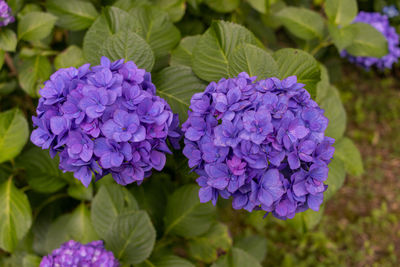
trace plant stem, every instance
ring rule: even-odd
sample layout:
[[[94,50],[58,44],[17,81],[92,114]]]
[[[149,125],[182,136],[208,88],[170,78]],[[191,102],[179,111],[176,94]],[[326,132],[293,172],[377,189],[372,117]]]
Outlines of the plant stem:
[[[4,56],[4,59],[6,64],[10,70],[9,75],[9,76],[13,77],[11,76],[17,76],[17,70],[15,66],[14,67],[14,63],[13,60],[9,54],[9,53],[6,52]]]

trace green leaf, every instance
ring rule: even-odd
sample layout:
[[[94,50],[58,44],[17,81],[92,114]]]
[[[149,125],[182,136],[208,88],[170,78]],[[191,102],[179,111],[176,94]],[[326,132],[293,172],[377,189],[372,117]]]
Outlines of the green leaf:
[[[241,0],[204,0],[205,3],[212,9],[218,12],[223,13],[228,13],[233,11],[237,8],[239,7],[240,1]]]
[[[45,247],[48,252],[50,252],[54,249],[58,248],[61,244],[70,240],[74,240],[85,244],[89,242],[94,241],[99,239],[99,237],[94,230],[90,218],[90,212],[82,202],[71,214],[65,214],[57,218],[55,222],[51,225],[47,233]]]
[[[211,267],[241,267],[246,266],[257,267],[261,267],[260,263],[251,255],[239,248],[233,248],[230,252],[230,253],[219,258]]]
[[[94,198],[92,204],[92,210],[91,219],[95,230],[99,235],[100,237],[105,238],[106,234],[110,229],[113,223],[119,215],[125,213],[129,211],[133,211],[138,210],[138,205],[134,197],[129,192],[126,188],[116,184],[110,184],[108,185],[102,186]]]
[[[4,267],[13,267],[17,266],[22,267],[38,267],[41,261],[41,258],[33,254],[30,254],[22,251],[18,251],[14,253],[10,256],[11,257],[6,258],[2,261],[0,261],[1,266]]]
[[[309,209],[304,212],[301,213],[302,215],[303,220],[305,228],[305,229],[309,231],[313,229],[318,225],[321,220],[324,213],[324,208],[322,205],[319,210],[320,211],[316,211]]]
[[[54,65],[56,69],[72,67],[78,67],[84,64],[85,62],[83,58],[83,52],[81,48],[77,46],[73,45],[71,45],[65,50],[56,56],[55,60],[54,61]]]
[[[196,44],[200,38],[202,36],[198,35],[194,35],[196,36],[188,36],[182,39],[178,47],[172,51],[170,61],[170,65],[173,66],[178,65],[182,65],[190,67],[192,66],[192,52]]]
[[[317,61],[311,55],[304,51],[296,49],[288,48],[284,48],[277,51],[273,54],[273,57],[276,61],[278,65],[280,74],[278,78],[283,79],[293,75],[296,75],[299,83],[305,84],[305,88],[310,94],[314,100],[316,96],[316,84],[321,80],[320,73],[320,69]]]
[[[259,45],[259,42],[252,33],[243,26],[229,22],[219,21],[217,22],[213,22],[210,28],[203,34],[193,50],[193,71],[202,79],[208,81],[217,81],[224,77],[229,77],[229,63],[228,59],[232,52],[240,45],[246,43],[255,45]]]
[[[150,72],[153,67],[154,63],[154,55],[152,50],[150,46],[137,34],[133,32],[129,31],[121,31],[116,34],[108,38],[105,43],[103,52],[98,54],[100,58],[103,55],[108,57],[111,61],[122,59],[122,58],[128,61],[134,61],[139,68],[143,68]]]
[[[215,223],[203,236],[196,237],[189,241],[189,253],[191,257],[197,260],[207,263],[211,263],[215,261],[220,253],[228,251],[232,244],[232,240],[229,234],[228,227],[221,223]]]
[[[17,158],[17,166],[25,170],[25,176],[29,185],[31,186],[33,190],[44,193],[51,193],[55,192],[59,190],[67,184],[67,180],[73,179],[71,173],[63,173],[59,168],[59,157],[51,158],[47,150],[43,150],[37,147],[33,147],[28,150],[24,152],[21,156]]]
[[[384,56],[388,54],[388,46],[386,38],[376,29],[372,26],[368,24],[364,23],[355,23],[348,26],[347,27],[349,31],[354,33],[352,44],[346,47],[346,51],[350,54],[354,56],[369,57],[374,57],[379,58]]]
[[[329,185],[327,189],[324,193],[324,201],[326,201],[330,199],[342,186],[345,180],[346,174],[344,164],[339,158],[335,155],[333,159],[331,161],[328,166],[329,168],[328,178],[325,183],[325,184]]]
[[[168,200],[165,219],[165,235],[172,234],[188,238],[198,236],[206,233],[214,221],[216,208],[210,202],[206,203],[200,203],[198,195],[199,186],[193,185],[187,185],[178,189],[172,194]]]
[[[134,8],[128,13],[135,19],[135,23],[140,26],[138,26],[138,30],[136,32],[149,44],[153,51],[155,55],[156,59],[160,58],[167,55],[178,44],[180,40],[180,33],[179,31],[170,20],[168,15],[165,11],[149,6]]]
[[[320,14],[314,11],[307,9],[303,8],[291,7],[286,7],[280,11],[277,15],[281,22],[288,30],[292,34],[301,39],[308,40],[317,39],[322,39],[324,31],[324,23],[323,19]]]
[[[340,52],[344,49],[350,45],[351,45],[354,40],[357,30],[353,27],[351,26],[339,27],[335,25],[329,23],[328,27],[329,33],[332,38],[333,41],[339,52]]]
[[[325,7],[325,11],[328,17],[331,22],[337,25],[345,26],[349,24],[353,21],[356,16],[358,12],[357,1],[355,0],[326,0]]]
[[[48,36],[51,32],[57,19],[57,18],[49,13],[41,12],[30,12],[23,16],[20,20],[18,24],[18,38],[23,40],[30,41],[37,41],[43,39]]]
[[[237,47],[233,53],[229,57],[229,70],[230,76],[236,76],[243,71],[248,73],[251,76],[257,76],[259,80],[271,77],[275,77],[279,74],[278,66],[273,57],[263,49],[253,45],[249,44],[244,44],[244,45]]]
[[[0,206],[2,207],[0,210],[0,248],[9,252],[13,252],[19,241],[23,238],[30,228],[32,221],[31,208],[28,200],[25,194],[15,187],[11,179],[8,180],[0,185]]]
[[[67,191],[68,195],[76,199],[81,200],[86,200],[90,201],[93,197],[93,184],[88,184],[90,185],[86,188],[87,187],[83,186],[81,182],[76,179],[72,180],[75,181],[77,181],[69,186]]]
[[[17,43],[17,38],[15,32],[10,29],[6,28],[3,28],[0,32],[0,49],[2,49],[6,51],[13,52],[15,51]]]
[[[25,117],[19,109],[15,108],[15,109],[10,110],[0,113],[0,163],[10,160],[14,158],[19,154],[26,143],[28,138],[29,132],[28,125],[27,121]]]
[[[241,249],[245,251],[251,255],[260,262],[264,260],[267,253],[267,240],[265,237],[258,235],[251,235],[244,237],[240,238],[234,242],[235,246],[236,247]]]
[[[155,258],[150,261],[153,266],[160,267],[194,267],[196,266],[189,261],[180,257],[173,255],[163,255],[163,256]]]
[[[206,85],[204,82],[197,78],[189,67],[183,66],[171,66],[164,69],[158,73],[153,77],[153,82],[156,86],[158,95],[166,100],[169,104],[174,112],[179,114],[180,121],[182,122],[186,121],[191,97],[196,93],[201,92],[205,89]]]
[[[15,14],[20,10],[23,5],[24,1],[25,0],[7,0],[7,3],[12,10],[12,13]]]
[[[185,0],[156,0],[156,5],[162,9],[167,12],[172,22],[177,22],[182,19],[185,13],[186,5]]]
[[[136,264],[143,261],[149,257],[154,246],[156,237],[156,233],[148,215],[145,211],[135,211],[128,214],[119,215],[112,225],[110,230],[105,237],[106,248],[112,251],[117,258],[126,264]]]
[[[362,174],[363,174],[364,170],[362,158],[360,152],[351,139],[344,137],[337,141],[334,146],[335,146],[335,152],[334,156],[343,161],[345,168],[346,171],[352,175],[358,176]]]
[[[328,126],[325,132],[325,135],[333,138],[337,140],[342,137],[346,128],[346,124],[347,118],[345,110],[338,91],[334,86],[330,86],[326,94],[325,98],[317,102],[324,111],[325,109],[324,116],[328,118],[329,122]]]
[[[93,4],[87,1],[73,0],[67,0],[69,1],[61,0],[47,0],[46,6],[51,13],[58,17],[57,25],[63,28],[75,31],[78,30],[82,30],[88,28],[94,22],[98,15],[98,13]]]
[[[28,59],[24,59],[18,69],[19,76],[18,77],[21,88],[32,97],[38,97],[38,93],[39,87],[42,83],[48,79],[52,72],[52,68],[48,58],[44,56],[37,55]]]
[[[0,49],[0,71],[4,63],[5,53],[5,51]]]
[[[0,83],[0,96],[3,95],[3,96],[9,94],[15,90],[16,88],[17,90],[17,83],[15,79],[12,80],[8,82],[6,82]]]
[[[139,7],[152,4],[150,1],[151,0],[118,0],[112,5],[119,8],[121,8],[120,9],[129,11],[131,9],[135,7]]]
[[[319,65],[321,74],[320,76],[321,80],[319,81],[317,85],[317,89],[315,101],[318,103],[320,103],[320,101],[326,97],[331,87],[329,74],[327,69],[324,65],[320,63]]]
[[[100,64],[101,53],[103,52],[105,41],[114,34],[120,31],[124,31],[128,30],[135,31],[137,27],[133,18],[125,11],[115,7],[108,7],[103,10],[103,13],[99,16],[88,30],[84,37],[83,44],[83,49],[84,55],[87,61],[92,64]]]
[[[259,12],[265,14],[267,11],[267,5],[269,5],[270,4],[266,2],[270,2],[270,0],[247,0],[247,1],[250,5],[252,7]]]

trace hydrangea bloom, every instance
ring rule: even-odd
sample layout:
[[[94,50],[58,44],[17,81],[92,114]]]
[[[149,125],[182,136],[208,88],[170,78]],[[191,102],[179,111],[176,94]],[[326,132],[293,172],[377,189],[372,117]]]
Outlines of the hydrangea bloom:
[[[400,56],[399,37],[394,27],[391,27],[387,16],[376,12],[363,12],[361,11],[354,20],[353,23],[360,22],[369,24],[383,34],[387,41],[388,45],[388,49],[389,53],[381,58],[369,57],[355,57],[348,54],[344,49],[341,53],[341,57],[347,57],[349,61],[367,69],[373,66],[375,66],[382,70],[386,68],[391,68],[393,64],[397,62]]]
[[[323,136],[329,120],[323,116],[324,111],[311,99],[303,84],[298,83],[295,75],[282,80],[273,78],[257,81],[246,73],[241,73],[236,78],[222,79],[217,83],[211,82],[203,92],[192,96],[188,120],[183,125],[182,129],[185,133],[185,145],[183,153],[189,160],[189,164],[200,177],[196,180],[200,186],[199,197],[201,202],[211,201],[215,205],[219,196],[223,198],[233,197],[232,206],[236,209],[244,209],[249,211],[261,209],[281,219],[292,218],[296,213],[309,209],[318,210],[323,200],[323,193],[327,187],[324,183],[328,175],[328,164],[334,153],[333,139]]]
[[[132,61],[126,63],[122,60],[112,62],[104,56],[101,60],[101,65],[90,68],[88,63],[77,69],[73,68],[61,69],[54,73],[39,92],[41,96],[37,110],[37,117],[33,117],[33,123],[37,128],[32,132],[31,141],[43,149],[49,149],[52,156],[59,153],[60,157],[60,168],[65,171],[71,171],[85,186],[89,186],[93,172],[98,180],[110,172],[117,183],[124,185],[134,182],[141,183],[143,179],[151,174],[152,168],[160,171],[164,166],[166,159],[165,153],[171,153],[166,142],[168,136],[172,138],[171,143],[175,146],[179,145],[180,132],[177,115],[173,114],[169,106],[165,100],[155,95],[155,87],[151,80],[150,74],[143,69],[139,69]]]
[[[94,241],[85,245],[82,244],[73,240],[71,240],[63,244],[62,244],[60,248],[56,249],[50,254],[42,258],[40,265],[40,267],[54,267],[58,266],[67,267],[76,267],[81,266],[92,267],[96,267],[100,266],[105,267],[116,267],[120,266],[117,260],[114,256],[112,252],[105,250],[104,245],[102,240]]]
[[[388,15],[388,18],[392,18],[398,16],[399,14],[399,12],[395,6],[396,5],[392,5],[388,6],[385,6],[382,11],[387,17]]]
[[[6,26],[7,25],[15,21],[15,18],[12,16],[11,9],[8,5],[4,0],[0,0],[0,27]]]

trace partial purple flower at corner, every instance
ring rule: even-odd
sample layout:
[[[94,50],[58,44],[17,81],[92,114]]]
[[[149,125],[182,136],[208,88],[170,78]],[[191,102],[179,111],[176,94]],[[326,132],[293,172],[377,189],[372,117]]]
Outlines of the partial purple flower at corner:
[[[324,183],[328,175],[328,165],[334,153],[333,139],[323,136],[328,124],[328,119],[323,115],[324,111],[311,99],[303,84],[297,82],[297,76],[292,76],[282,80],[272,78],[256,81],[256,77],[251,77],[246,73],[241,73],[237,77],[210,83],[203,93],[195,94],[192,98],[188,120],[183,125],[182,129],[185,134],[185,146],[182,153],[189,159],[189,165],[200,177],[196,180],[200,187],[199,196],[201,202],[211,202],[215,205],[219,197],[232,199],[233,209],[263,210],[281,219],[293,218],[296,213],[309,209],[318,210],[323,200],[323,194],[327,187]]]
[[[8,5],[5,0],[0,0],[0,27],[3,27],[8,25],[9,24],[14,22],[15,20],[14,16],[12,15],[12,11],[10,7]]]
[[[167,138],[173,147],[179,147],[179,141],[182,135],[179,125],[179,119],[177,115],[172,113],[171,108],[165,100],[155,95],[155,87],[151,80],[151,74],[139,68],[132,62],[125,62],[121,60],[112,62],[103,56],[100,66],[91,66],[86,64],[77,69],[73,68],[61,69],[54,73],[39,92],[41,96],[37,109],[37,116],[33,118],[34,129],[31,135],[31,141],[36,145],[45,149],[50,149],[51,156],[60,155],[60,168],[64,171],[69,171],[87,187],[90,183],[94,173],[97,180],[110,172],[117,183],[124,185],[135,182],[140,184],[144,178],[150,176],[152,168],[161,171],[165,165],[166,153],[171,153],[167,144]]]
[[[399,11],[396,7],[395,5],[389,5],[391,6],[386,6],[382,9],[382,13],[386,15],[389,18],[393,18],[399,16]]]
[[[104,247],[103,241],[100,240],[91,242],[85,245],[82,244],[73,240],[71,240],[59,246],[61,248],[56,249],[50,254],[42,258],[40,265],[40,267],[73,266],[79,266],[96,267],[100,266],[107,267],[116,267],[121,266],[117,260],[114,256],[112,252],[106,250]]]
[[[365,12],[361,11],[354,20],[353,23],[361,22],[369,24],[383,34],[387,41],[388,45],[388,54],[380,58],[370,57],[356,57],[351,55],[345,50],[341,51],[341,56],[347,58],[351,62],[368,70],[375,65],[379,70],[387,69],[391,69],[393,64],[397,63],[400,57],[399,36],[394,27],[390,26],[390,23],[388,17],[377,12]]]

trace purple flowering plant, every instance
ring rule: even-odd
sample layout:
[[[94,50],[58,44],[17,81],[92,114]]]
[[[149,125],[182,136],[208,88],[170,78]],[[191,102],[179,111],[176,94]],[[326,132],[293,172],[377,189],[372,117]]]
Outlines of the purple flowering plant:
[[[246,73],[241,73],[236,77],[209,83],[204,92],[195,94],[192,99],[188,119],[182,126],[185,136],[185,146],[182,153],[189,159],[189,164],[200,177],[196,180],[201,188],[199,192],[200,202],[211,201],[215,205],[219,197],[232,199],[233,209],[263,210],[279,218],[293,218],[296,213],[311,209],[318,211],[323,199],[323,194],[327,187],[324,183],[328,176],[328,165],[334,153],[334,139],[324,136],[328,123],[323,111],[304,88],[304,84],[297,82],[297,76],[292,76],[282,80],[271,78],[256,81],[256,77],[251,77]]]
[[[365,33],[349,31],[358,12],[355,0],[330,0],[315,2],[312,9],[282,5],[282,1],[271,1],[270,9],[251,1],[231,1],[229,5],[221,5],[214,1],[184,1],[172,6],[161,1],[66,1],[56,0],[0,1],[0,89],[0,205],[6,208],[0,209],[0,266],[119,266],[222,266],[229,265],[258,267],[275,259],[266,253],[268,236],[268,253],[275,253],[272,237],[286,243],[286,231],[297,234],[291,242],[297,247],[302,234],[313,229],[321,219],[326,203],[343,185],[346,174],[360,175],[363,171],[360,153],[350,138],[345,137],[346,115],[339,89],[331,84],[329,75],[340,75],[332,66],[325,68],[324,64],[340,57],[338,51],[346,50],[354,56],[378,57],[391,50],[382,34],[372,26],[364,23]],[[277,258],[286,260],[286,252],[278,251]],[[333,43],[339,50],[325,49]],[[288,37],[280,26],[289,31]]]
[[[91,183],[93,173],[98,181],[105,175],[111,173],[115,181],[123,186],[135,182],[139,184],[150,175],[153,168],[159,171],[163,169],[166,159],[165,153],[171,153],[167,143],[168,136],[175,138],[172,144],[178,147],[179,131],[173,123],[177,119],[166,101],[155,95],[156,88],[151,81],[151,75],[143,69],[139,69],[132,61],[118,60],[112,63],[107,57],[102,57],[100,65],[90,67],[89,63],[77,68],[71,68],[61,69],[54,73],[39,92],[41,96],[37,110],[37,116],[32,118],[36,127],[31,134],[31,141],[43,149],[49,149],[52,156],[59,153],[60,159],[60,168],[64,171],[69,171],[87,187]]]

